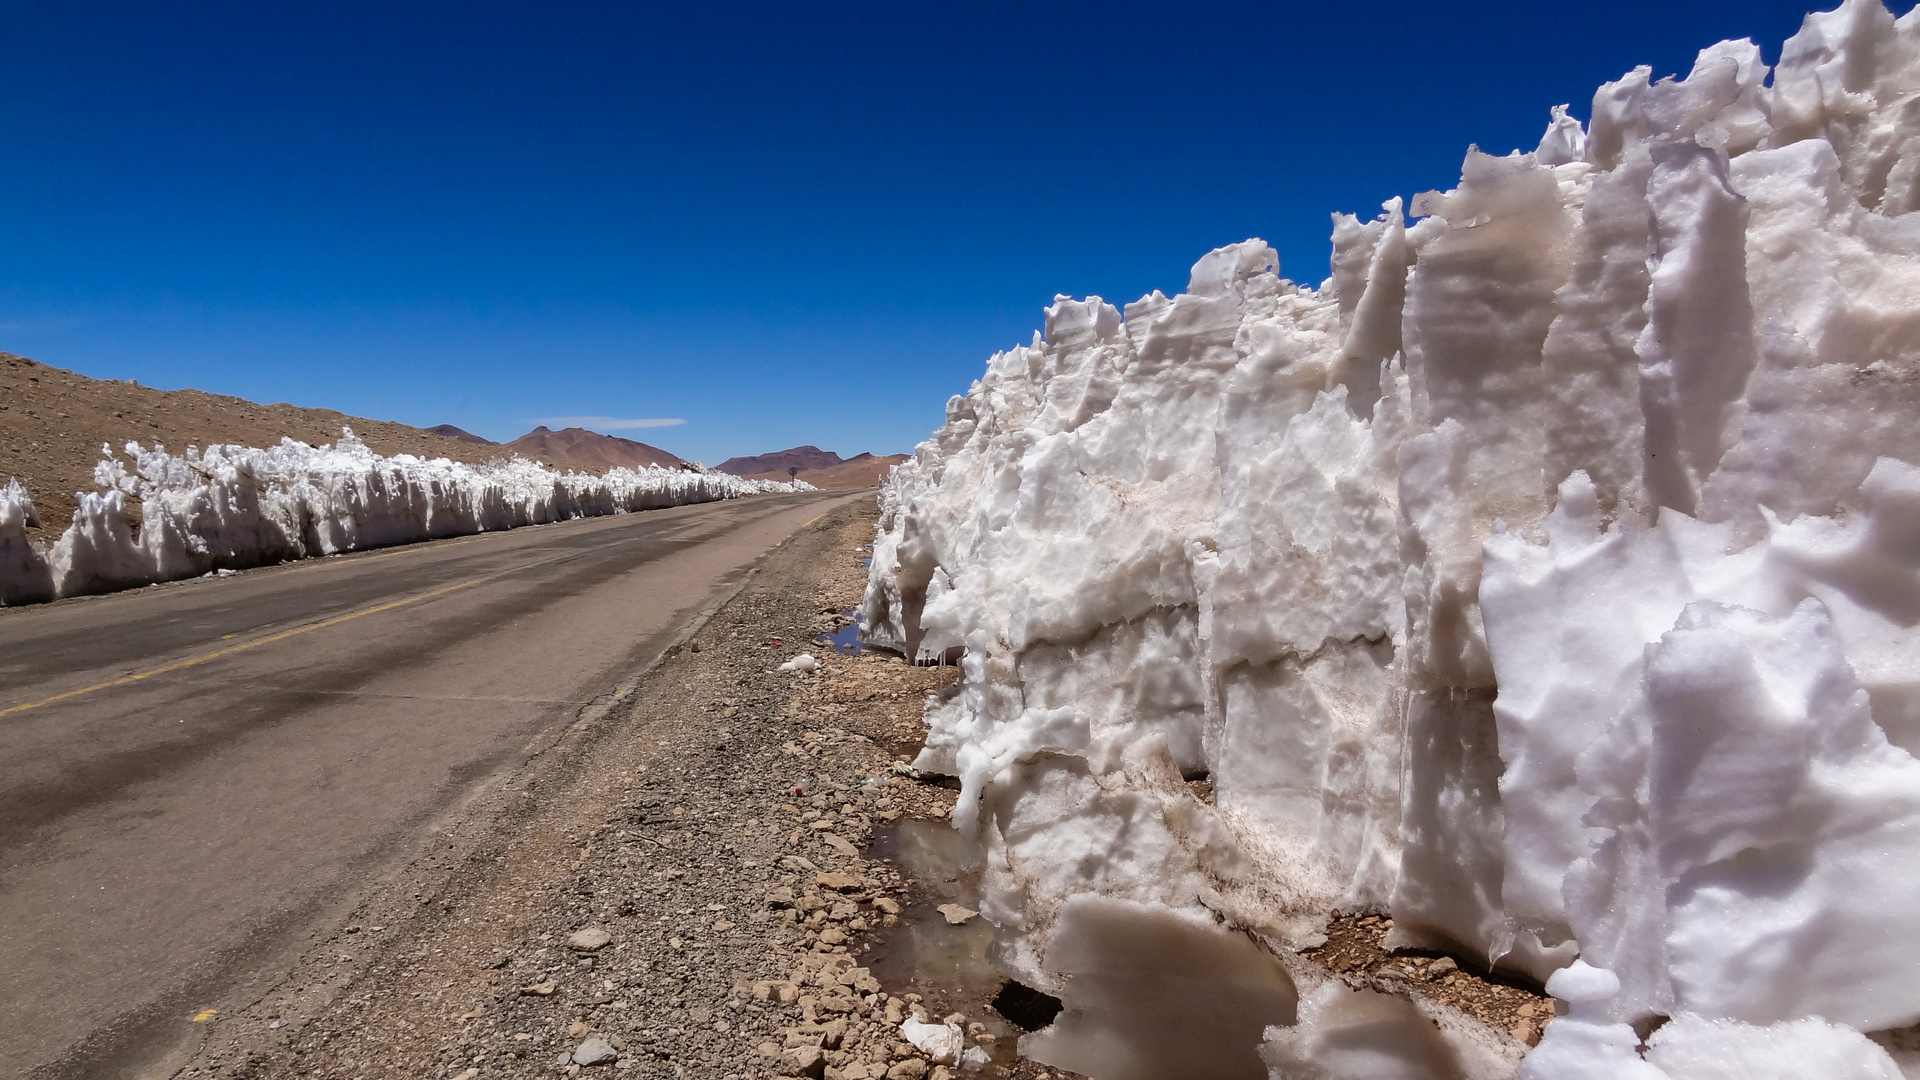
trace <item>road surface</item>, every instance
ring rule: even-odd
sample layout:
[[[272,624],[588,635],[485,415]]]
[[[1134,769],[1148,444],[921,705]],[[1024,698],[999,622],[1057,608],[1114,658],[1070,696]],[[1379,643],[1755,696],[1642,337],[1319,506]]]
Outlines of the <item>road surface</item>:
[[[589,705],[646,664],[729,591],[766,550],[833,505],[868,493],[815,493],[755,498],[581,521],[352,555],[48,606],[0,610],[0,989],[0,1076],[143,1076],[159,1070],[195,1013],[277,963],[409,851],[429,821],[518,767]]]

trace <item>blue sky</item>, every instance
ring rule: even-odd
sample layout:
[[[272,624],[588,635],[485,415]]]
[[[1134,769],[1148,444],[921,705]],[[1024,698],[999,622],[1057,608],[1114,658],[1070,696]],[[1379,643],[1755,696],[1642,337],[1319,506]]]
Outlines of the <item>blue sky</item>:
[[[0,348],[92,375],[319,406],[422,425],[449,422],[503,440],[548,417],[673,418],[685,424],[619,431],[706,462],[808,442],[844,452],[909,450],[996,350],[1028,340],[1055,292],[1126,299],[1184,286],[1189,265],[1212,247],[1257,235],[1276,245],[1288,276],[1317,283],[1326,273],[1328,215],[1453,183],[1465,148],[1531,148],[1556,102],[1584,118],[1594,87],[1640,63],[1684,73],[1697,49],[1725,37],[1754,37],[1772,61],[1806,8],[1758,0],[1298,5],[518,4],[15,4],[0,18]]]

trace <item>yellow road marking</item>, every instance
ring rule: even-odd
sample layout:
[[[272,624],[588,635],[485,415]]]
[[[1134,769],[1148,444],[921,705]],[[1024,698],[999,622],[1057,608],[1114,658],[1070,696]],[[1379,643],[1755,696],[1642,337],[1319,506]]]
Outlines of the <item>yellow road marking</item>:
[[[259,639],[181,660],[154,668],[59,694],[37,701],[0,709],[0,717],[29,710],[113,687],[132,684],[151,677],[180,670],[277,642],[309,632],[334,626],[365,616],[392,610],[478,584],[478,579],[442,587],[404,599],[390,602]]]
[[[367,549],[345,551],[333,553],[333,557],[323,556],[300,559],[286,568],[290,571],[307,570],[361,563],[429,551],[436,551],[478,542],[506,531],[501,530],[473,535],[463,539],[446,538],[435,540],[418,541],[395,545],[393,550]]]
[[[191,1020],[196,1023],[203,1022],[212,1019],[217,1016],[219,1010],[212,1008],[206,1008],[201,1010],[192,1016]]]

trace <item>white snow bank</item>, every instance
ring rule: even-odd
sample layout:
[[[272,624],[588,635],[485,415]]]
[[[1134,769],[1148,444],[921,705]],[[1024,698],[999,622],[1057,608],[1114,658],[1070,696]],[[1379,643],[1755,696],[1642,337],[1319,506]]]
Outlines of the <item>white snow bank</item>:
[[[29,543],[25,529],[36,522],[31,500],[15,481],[0,489],[0,605],[26,603],[185,578],[225,569],[591,516],[629,512],[771,492],[811,490],[811,484],[746,480],[713,471],[614,469],[601,476],[558,472],[519,457],[477,465],[402,455],[382,458],[344,429],[339,443],[315,447],[288,439],[267,449],[218,444],[178,455],[128,442],[124,462],[105,446],[94,476],[101,491],[80,493],[72,524],[46,551]],[[129,498],[140,504],[137,533],[124,512]]]
[[[1416,197],[1410,225],[1397,199],[1373,222],[1335,216],[1331,277],[1312,289],[1285,280],[1261,241],[1220,248],[1195,264],[1187,292],[1114,306],[1059,296],[1032,344],[1000,354],[886,486],[864,613],[868,641],[961,664],[958,686],[930,704],[922,768],[962,779],[956,825],[978,840],[986,915],[1008,973],[1069,1000],[1068,1018],[1034,1045],[1076,1062],[1063,1031],[1127,1031],[1156,989],[1150,972],[1081,992],[1057,952],[1087,957],[1077,906],[1092,896],[1243,931],[1281,953],[1313,944],[1333,908],[1391,913],[1393,945],[1433,947],[1544,979],[1580,955],[1619,987],[1551,1026],[1526,1075],[1711,1076],[1707,1059],[1754,1063],[1797,1046],[1849,1077],[1887,1065],[1863,1036],[1920,1023],[1920,428],[1920,32],[1920,17],[1855,0],[1808,20],[1771,72],[1745,40],[1707,48],[1686,78],[1653,81],[1644,67],[1599,90],[1585,128],[1558,108],[1537,150],[1500,157],[1470,151],[1457,189]],[[1411,1027],[1364,1054],[1339,1032],[1399,1025],[1403,1006],[1303,988],[1299,1020],[1270,1030],[1263,1058],[1276,1077],[1496,1074],[1466,1061],[1485,1030],[1448,1038],[1455,1066]],[[1186,781],[1211,779],[1211,804]]]
[[[53,597],[52,579],[44,554],[28,540],[26,529],[40,525],[32,503],[25,491],[16,480],[10,480],[5,487],[0,487],[0,606],[45,601]]]

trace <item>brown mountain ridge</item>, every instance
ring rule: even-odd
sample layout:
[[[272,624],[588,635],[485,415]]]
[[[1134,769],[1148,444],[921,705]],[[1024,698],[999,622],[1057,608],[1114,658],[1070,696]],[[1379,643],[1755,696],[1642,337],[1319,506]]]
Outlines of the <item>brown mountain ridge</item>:
[[[836,453],[822,450],[810,444],[753,456],[738,456],[728,459],[717,466],[718,471],[745,476],[776,472],[784,476],[789,468],[804,470],[824,469],[842,464],[845,460]]]
[[[759,455],[730,458],[719,466],[718,470],[753,479],[785,481],[792,477],[826,489],[852,489],[874,486],[884,478],[893,466],[908,459],[909,455],[902,454],[877,457],[870,453],[862,453],[847,459],[809,444]],[[797,478],[790,470],[797,469]]]
[[[668,452],[644,443],[602,434],[575,427],[554,431],[543,425],[504,445],[500,449],[559,468],[568,468],[584,472],[601,473],[616,467],[634,469],[655,465],[666,468],[687,468],[687,462]]]

